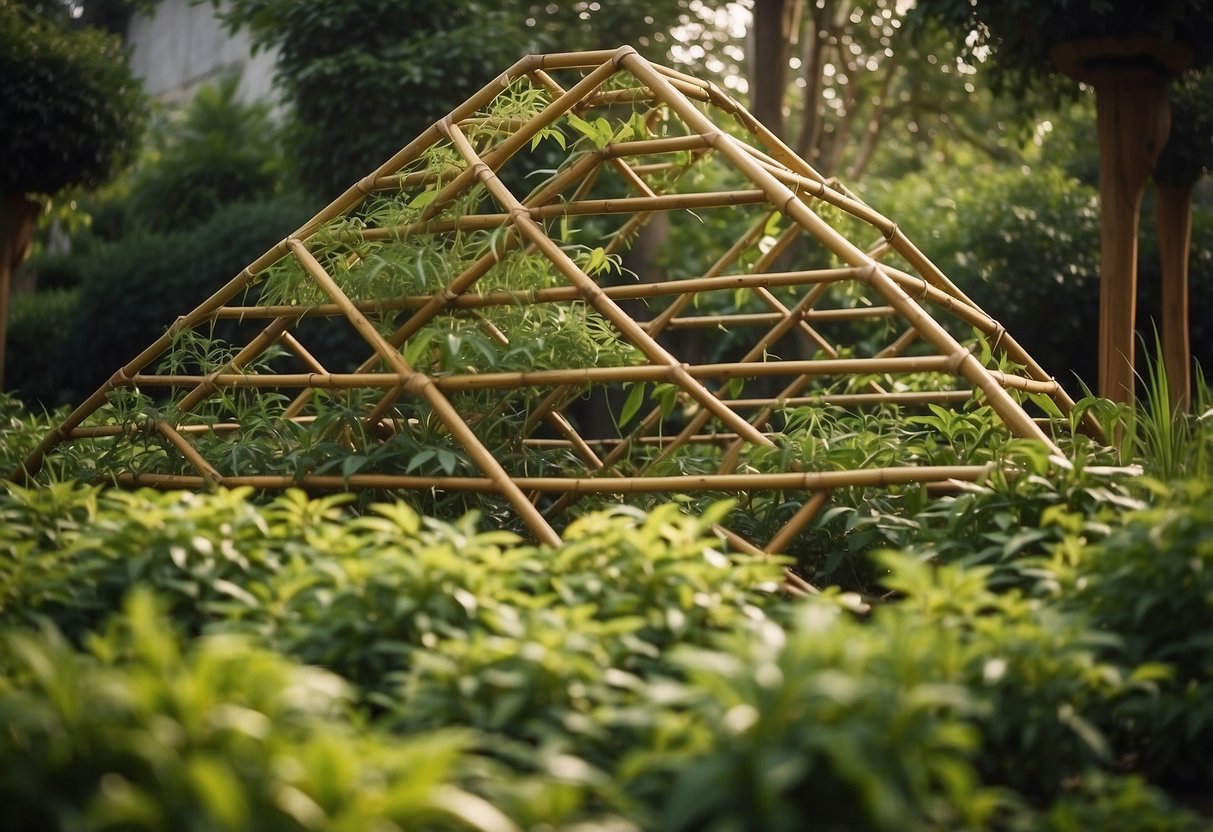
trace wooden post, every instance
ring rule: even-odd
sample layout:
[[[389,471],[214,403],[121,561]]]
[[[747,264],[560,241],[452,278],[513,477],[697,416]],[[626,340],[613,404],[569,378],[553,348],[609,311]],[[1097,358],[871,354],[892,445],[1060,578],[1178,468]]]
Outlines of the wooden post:
[[[1097,123],[1100,151],[1101,288],[1100,293],[1099,386],[1102,397],[1121,402],[1133,401],[1135,381],[1134,363],[1138,235],[1140,207],[1143,191],[1169,131],[1170,117],[1165,78],[1151,70],[1119,69],[1104,71],[1096,82]]]
[[[1095,87],[1100,158],[1101,268],[1099,355],[1099,395],[1120,402],[1132,402],[1135,383],[1134,364],[1138,228],[1141,198],[1148,179],[1165,144],[1170,127],[1170,109],[1167,88],[1169,79],[1191,63],[1191,49],[1154,38],[1097,38],[1061,43],[1052,53],[1053,62],[1062,72]]]
[[[1162,288],[1161,328],[1162,332],[1162,356],[1168,379],[1173,407],[1177,410],[1186,409],[1191,401],[1191,369],[1189,295],[1189,262],[1192,219],[1191,202],[1193,183],[1180,184],[1157,182],[1156,217]]]

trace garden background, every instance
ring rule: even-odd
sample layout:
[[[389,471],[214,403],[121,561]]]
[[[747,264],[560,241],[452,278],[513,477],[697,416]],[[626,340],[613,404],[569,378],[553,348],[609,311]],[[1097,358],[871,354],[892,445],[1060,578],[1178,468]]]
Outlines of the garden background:
[[[1081,398],[1109,441],[1058,425],[1065,461],[1009,439],[978,404],[960,415],[884,410],[864,420],[843,412],[795,423],[782,449],[829,468],[920,441],[1005,467],[982,486],[937,500],[916,488],[840,493],[784,561],[724,553],[710,528],[731,506],[588,506],[557,547],[537,547],[482,513],[338,496],[132,493],[78,481],[70,465],[0,494],[0,616],[7,630],[0,656],[0,827],[15,829],[392,829],[953,829],[1199,829],[1209,824],[1213,729],[1213,400],[1200,378],[1188,409],[1175,413],[1157,365],[1147,362],[1137,405]],[[807,159],[887,215],[1078,398],[1094,385],[1099,273],[1098,161],[1093,96],[1073,82],[1016,81],[926,3],[549,3],[234,0],[221,12],[263,48],[276,47],[279,103],[241,101],[235,77],[204,89],[181,110],[156,109],[139,95],[113,34],[154,2],[0,4],[0,34],[13,68],[39,36],[64,76],[3,73],[40,101],[66,101],[73,119],[21,133],[29,113],[5,119],[15,159],[4,197],[37,195],[38,224],[9,309],[0,470],[10,471],[53,424],[52,410],[79,401],[197,302],[522,54],[628,44],[730,88]],[[1209,367],[1213,316],[1213,188],[1196,184],[1190,264],[1194,358]],[[734,230],[703,223],[694,236],[650,227],[623,261],[646,280],[662,280]],[[1151,190],[1146,197],[1139,262],[1141,342],[1153,351],[1159,272]],[[784,565],[827,590],[797,601],[779,589]],[[1208,102],[1208,79],[1196,75],[1183,95]],[[1073,11],[1097,17],[1118,4],[1090,2]],[[788,507],[745,506],[757,522]]]

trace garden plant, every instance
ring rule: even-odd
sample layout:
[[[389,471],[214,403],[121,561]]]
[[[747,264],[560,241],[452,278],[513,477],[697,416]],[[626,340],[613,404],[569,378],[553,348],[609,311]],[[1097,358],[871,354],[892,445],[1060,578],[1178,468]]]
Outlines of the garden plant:
[[[0,393],[0,560],[0,830],[719,830],[1200,830],[1210,825],[1213,755],[1213,394],[1198,374],[1187,408],[1176,406],[1161,358],[1148,372],[1136,405],[1069,396],[1016,342],[885,219],[837,182],[819,177],[719,89],[622,51],[525,59],[181,318],[76,409],[40,414]],[[673,238],[692,239],[708,215],[736,232],[728,251],[688,250],[661,282],[624,268],[629,239],[657,212],[670,215]],[[259,209],[237,204],[197,226],[218,241]],[[163,257],[184,269],[195,260],[187,236],[161,235]]]
[[[95,474],[128,485],[414,489],[467,503],[466,494],[482,494],[480,507],[509,526],[511,513],[536,540],[558,543],[555,527],[584,494],[765,493],[768,505],[744,507],[751,536],[720,529],[735,547],[784,550],[838,488],[926,483],[939,490],[987,476],[994,457],[944,437],[960,431],[954,406],[971,406],[1010,436],[1058,449],[1023,404],[1045,419],[1072,415],[1072,399],[991,316],[974,304],[886,218],[808,166],[719,88],[649,62],[627,47],[614,51],[531,56],[506,71],[240,273],[119,370],[27,458],[17,476],[35,477],[49,453],[67,439],[65,466],[96,464]],[[672,222],[700,222],[699,213],[724,212],[740,226],[737,241],[683,278],[656,282],[623,269],[620,252],[654,214],[673,214]],[[850,422],[856,412],[905,405],[933,408],[910,436],[879,436],[858,416],[855,441],[823,453],[815,442],[823,420]],[[324,340],[360,344],[372,356],[357,364]],[[610,424],[573,413],[587,395],[591,406],[610,410]],[[555,169],[534,169],[544,144],[564,152]],[[694,336],[707,330],[722,334],[710,351]]]

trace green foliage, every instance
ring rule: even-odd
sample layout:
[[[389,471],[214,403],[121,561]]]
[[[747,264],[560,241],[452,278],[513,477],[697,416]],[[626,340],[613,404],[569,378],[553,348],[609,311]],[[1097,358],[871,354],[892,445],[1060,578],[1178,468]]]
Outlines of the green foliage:
[[[5,586],[0,615],[13,621],[48,615],[74,638],[98,627],[134,585],[156,588],[178,625],[193,633],[229,618],[303,660],[332,667],[368,688],[379,688],[409,660],[411,653],[478,623],[542,614],[552,600],[577,611],[582,623],[624,621],[615,659],[629,662],[628,651],[647,657],[674,640],[703,638],[707,630],[728,629],[753,599],[745,587],[770,590],[778,577],[778,566],[720,554],[705,531],[711,519],[692,520],[670,506],[647,517],[626,513],[587,516],[569,528],[564,548],[549,553],[527,547],[509,532],[477,532],[472,517],[454,525],[422,521],[404,504],[376,505],[366,517],[352,518],[339,508],[344,499],[309,500],[300,492],[290,491],[260,508],[248,502],[249,490],[222,491],[204,498],[144,491],[135,494],[62,484],[46,489],[13,489],[4,500]]]
[[[905,626],[891,614],[860,626],[831,604],[815,603],[797,609],[788,629],[771,624],[728,641],[720,651],[684,651],[674,657],[687,670],[688,682],[683,691],[695,721],[711,738],[705,749],[668,762],[673,782],[659,828],[798,830],[808,818],[829,828],[884,829],[981,828],[997,803],[994,792],[980,786],[970,761],[978,739],[968,722],[979,704],[958,682],[962,649],[955,635],[947,630]]]
[[[508,820],[484,801],[452,784],[454,765],[467,738],[451,732],[388,741],[358,729],[350,719],[347,687],[340,679],[321,669],[301,666],[238,639],[215,636],[183,647],[148,594],[135,594],[105,636],[94,637],[88,652],[76,652],[49,626],[39,634],[9,632],[0,653],[0,829],[244,830],[363,829],[400,824],[419,829],[513,829]]]
[[[61,289],[15,296],[12,300],[7,333],[7,369],[5,387],[28,402],[36,402],[49,406],[65,403],[64,393],[59,387],[65,361],[64,336],[75,319],[78,291]]]
[[[170,116],[167,124],[159,132],[154,149],[155,159],[135,174],[126,199],[127,233],[146,228],[155,231],[181,231],[205,221],[226,204],[269,199],[279,187],[282,178],[279,131],[271,119],[268,103],[244,104],[237,99],[238,76],[229,76],[215,85],[203,86],[184,110]]]
[[[4,94],[0,101],[0,122],[5,125],[0,153],[7,161],[0,176],[0,192],[51,195],[71,185],[98,185],[131,159],[146,116],[142,90],[130,71],[119,39],[95,29],[72,30],[38,18],[18,4],[0,4],[0,78],[4,79]]]
[[[1074,393],[1081,392],[1080,381],[1092,384],[1096,373],[1096,340],[1091,335],[1098,325],[1099,249],[1098,195],[1094,187],[1081,183],[1048,164],[1028,170],[1010,169],[947,178],[910,176],[888,185],[869,188],[872,205],[897,217],[901,228],[966,293],[1010,332],[1047,371]],[[1206,330],[1207,311],[1213,308],[1213,235],[1213,217],[1197,209],[1194,216],[1191,267],[1192,343],[1196,359],[1203,367],[1213,363],[1213,354],[1205,348],[1213,334]],[[1152,340],[1151,316],[1157,316],[1158,266],[1153,223],[1143,223],[1143,240],[1139,260],[1139,301],[1142,339]]]
[[[1149,5],[1113,0],[1072,0],[1063,4],[1037,0],[998,0],[992,3],[973,0],[919,0],[918,10],[926,19],[938,23],[966,45],[966,58],[976,64],[990,59],[994,85],[1013,98],[1023,98],[1028,91],[1044,89],[1059,97],[1066,86],[1075,87],[1074,82],[1059,77],[1052,66],[1051,50],[1062,42],[1091,38],[1157,37],[1166,42],[1178,42],[1194,50],[1197,64],[1207,63],[1213,56],[1209,48],[1213,31],[1213,6],[1203,0],[1163,0]]]
[[[158,337],[183,309],[191,308],[305,221],[310,210],[296,198],[284,197],[270,202],[233,204],[216,213],[211,219],[188,232],[135,234],[99,250],[89,266],[79,296],[72,348],[72,362],[67,368],[70,388],[79,396],[96,387]]]
[[[277,82],[294,108],[296,154],[304,186],[319,194],[334,197],[377,166],[520,56],[518,42],[507,36],[486,37],[485,32],[510,32],[504,12],[470,0],[436,6],[432,3],[328,0],[300,5],[289,0],[238,0],[221,12],[232,25],[249,24],[257,46],[278,48]]]
[[[1154,176],[1157,181],[1187,185],[1198,180],[1213,167],[1213,71],[1205,71],[1182,78],[1173,85],[1171,92],[1171,128],[1168,140],[1156,164]]]
[[[1122,662],[1139,667],[1140,687],[1118,707],[1119,723],[1134,754],[1140,755],[1142,768],[1156,780],[1199,792],[1213,782],[1213,765],[1205,751],[1213,740],[1213,643],[1207,623],[1213,619],[1213,491],[1207,478],[1184,481],[1166,489],[1157,485],[1158,503],[1128,515],[1122,527],[1094,546],[1077,551],[1059,552],[1056,561],[1066,605],[1087,615],[1094,626],[1121,639]]]
[[[710,530],[726,506],[692,517],[671,506],[588,513],[567,530],[561,547],[535,547],[468,517],[454,524],[426,519],[399,502],[352,513],[341,495],[315,500],[293,491],[256,506],[246,490],[195,494],[134,493],[62,483],[0,494],[0,617],[11,634],[0,656],[1,769],[10,829],[32,818],[52,828],[71,828],[77,817],[152,829],[184,816],[220,829],[293,827],[288,815],[306,804],[314,828],[359,828],[392,814],[407,792],[413,826],[503,828],[602,822],[660,829],[799,828],[813,822],[868,829],[1199,829],[1201,823],[1126,769],[1181,790],[1197,788],[1209,729],[1208,568],[1211,491],[1203,482],[1144,492],[1087,464],[1058,473],[1025,452],[1017,476],[946,503],[914,509],[895,541],[906,553],[876,558],[884,599],[871,605],[835,590],[797,604],[774,592],[781,562],[725,555]],[[40,426],[12,409],[0,445],[20,453]],[[155,591],[166,619],[156,619],[146,598],[123,602],[139,589]],[[66,637],[37,630],[50,619]]]

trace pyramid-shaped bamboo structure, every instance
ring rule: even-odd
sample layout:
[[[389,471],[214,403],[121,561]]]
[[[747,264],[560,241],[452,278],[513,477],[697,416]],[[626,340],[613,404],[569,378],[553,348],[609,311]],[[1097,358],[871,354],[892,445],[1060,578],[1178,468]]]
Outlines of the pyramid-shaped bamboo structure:
[[[804,503],[771,539],[748,541],[722,530],[742,550],[784,550],[837,487],[977,480],[983,466],[899,466],[862,470],[753,472],[740,463],[748,449],[769,447],[781,406],[953,405],[981,396],[1014,435],[1053,444],[1008,390],[1047,395],[1066,414],[1073,402],[1000,325],[961,292],[890,221],[803,161],[718,87],[649,61],[625,46],[619,50],[531,56],[518,62],[180,319],[73,412],[28,458],[21,475],[31,478],[60,443],[105,441],[155,447],[115,476],[124,485],[409,489],[497,494],[540,542],[557,543],[560,516],[583,494],[779,491]],[[695,263],[671,263],[663,279],[626,273],[620,262],[644,225],[662,218],[690,236],[707,218],[740,231],[732,245]],[[169,395],[140,419],[97,420],[104,407],[148,389]],[[860,324],[884,341],[862,348],[826,336],[826,329]],[[889,389],[888,378],[926,373],[941,383],[928,392]],[[606,436],[587,431],[586,392],[592,409],[616,408]],[[270,460],[240,459],[270,432],[282,446]],[[348,368],[328,353],[335,341],[370,356]],[[235,346],[216,350],[213,335],[236,334]],[[705,449],[690,468],[677,462],[692,449]]]

